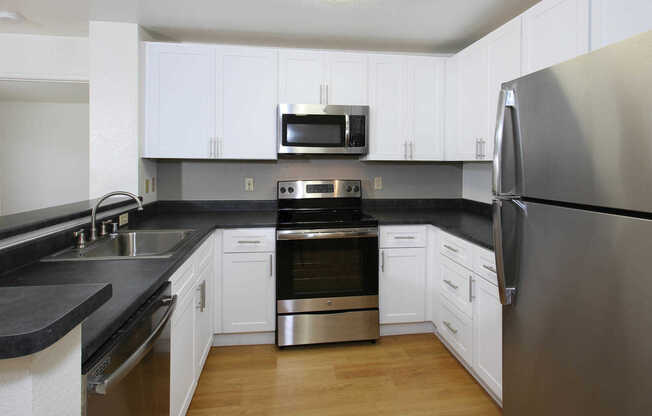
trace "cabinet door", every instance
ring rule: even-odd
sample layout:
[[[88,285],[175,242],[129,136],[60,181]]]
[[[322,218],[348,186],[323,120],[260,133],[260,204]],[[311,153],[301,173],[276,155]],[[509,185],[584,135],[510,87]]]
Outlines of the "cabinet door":
[[[632,36],[652,30],[652,2],[648,0],[592,0],[591,5],[591,51],[628,38]]]
[[[196,383],[195,342],[195,301],[194,294],[190,293],[182,298],[173,315],[171,329],[170,374],[170,415],[175,416],[180,416],[185,414],[192,398]]]
[[[543,0],[523,14],[523,22],[524,57],[523,64],[524,74],[528,74],[568,60],[589,51],[589,0]]]
[[[213,48],[209,46],[178,44],[147,43],[146,48],[146,75],[145,82],[146,96],[145,111],[146,115],[145,138],[143,156],[161,158],[206,158],[213,157],[213,143],[215,132]]]
[[[323,100],[323,86],[325,78],[325,72],[326,64],[323,52],[314,51],[288,50],[281,49],[279,53],[279,102],[283,103],[298,104],[320,104]]]
[[[406,57],[394,55],[370,55],[369,60],[369,98],[371,123],[370,127],[369,160],[406,160],[408,154],[406,128]]]
[[[489,35],[487,39],[488,73],[488,128],[486,136],[487,138],[484,153],[484,159],[488,160],[493,159],[493,152],[497,111],[498,98],[502,83],[518,78],[521,74],[521,59],[522,17],[517,17]]]
[[[426,276],[425,269],[426,265],[425,248],[402,248],[398,249],[385,249],[381,250],[379,293],[380,324],[419,322],[425,321],[425,298]]]
[[[219,157],[225,159],[276,159],[276,121],[277,93],[277,53],[276,49],[236,47],[218,47],[216,52],[217,106],[217,132],[219,148]]]
[[[473,282],[474,299],[473,304],[473,357],[473,368],[481,379],[498,397],[502,399],[502,307],[499,300],[497,287],[485,281],[481,278],[475,278]]]
[[[459,53],[457,58],[458,72],[458,85],[457,136],[454,144],[456,159],[461,160],[483,160],[486,153],[482,153],[482,146],[486,147],[490,139],[487,135],[488,117],[488,110],[487,106],[488,98],[487,48],[486,40],[482,39]]]
[[[196,348],[195,357],[198,375],[201,373],[207,356],[212,345],[213,333],[212,315],[213,313],[213,298],[212,294],[214,277],[213,256],[211,256],[206,263],[200,266],[201,270],[198,273],[198,279],[195,288],[195,307],[196,311],[195,326]]]
[[[443,80],[444,62],[441,58],[423,57],[409,57],[407,64],[407,130],[409,134],[409,159],[414,160],[441,160],[443,156],[443,125],[444,105]]]
[[[367,89],[367,79],[368,73],[367,58],[367,54],[345,53],[335,53],[326,52],[327,63],[326,84],[326,104],[343,105],[366,105],[368,102]]]
[[[275,327],[275,288],[274,253],[233,253],[235,254],[223,254],[222,298],[223,314],[223,331],[228,333],[266,331],[273,331]]]

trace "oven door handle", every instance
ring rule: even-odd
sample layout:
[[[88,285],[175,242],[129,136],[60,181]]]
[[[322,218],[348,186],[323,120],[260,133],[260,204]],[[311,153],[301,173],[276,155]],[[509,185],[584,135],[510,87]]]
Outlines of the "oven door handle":
[[[329,239],[363,238],[378,238],[378,232],[377,228],[350,228],[348,229],[324,229],[302,230],[281,230],[277,231],[277,240],[296,240]]]
[[[157,339],[161,334],[164,328],[170,319],[175,308],[178,296],[174,295],[161,301],[168,305],[166,311],[161,319],[154,329],[141,345],[113,372],[107,376],[87,381],[87,387],[88,391],[102,395],[106,395],[110,388],[116,383],[125,377],[149,352]]]

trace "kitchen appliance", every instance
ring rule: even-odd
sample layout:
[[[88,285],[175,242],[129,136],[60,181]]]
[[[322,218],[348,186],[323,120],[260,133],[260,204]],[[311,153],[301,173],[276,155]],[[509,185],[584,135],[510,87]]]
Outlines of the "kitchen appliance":
[[[91,358],[93,362],[89,371],[83,375],[86,387],[86,397],[83,415],[90,416],[118,415],[161,416],[170,416],[170,320],[176,304],[176,296],[170,296],[171,284],[166,282],[161,289],[147,301],[113,337]]]
[[[277,346],[284,346],[345,341],[376,340],[379,336],[378,285],[378,227],[375,219],[363,213],[361,209],[362,195],[360,180],[336,180],[302,181],[278,181],[278,217],[276,251],[277,257]]]
[[[503,306],[503,403],[505,416],[582,415],[639,415],[652,413],[652,280],[650,276],[652,239],[652,32],[504,84],[500,93],[494,165],[494,235],[500,296]]]
[[[369,106],[363,106],[323,105],[303,104],[278,104],[278,154],[328,154],[351,155],[364,155],[368,152],[369,122]]]

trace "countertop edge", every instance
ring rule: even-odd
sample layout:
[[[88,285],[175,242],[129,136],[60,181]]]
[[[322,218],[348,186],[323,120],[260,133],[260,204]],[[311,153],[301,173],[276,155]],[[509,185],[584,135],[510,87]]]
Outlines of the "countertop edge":
[[[57,318],[48,324],[40,328],[23,333],[5,336],[0,336],[0,359],[6,359],[22,357],[36,353],[46,349],[58,341],[96,310],[110,299],[112,295],[112,287],[110,283],[104,284],[64,285],[50,285],[59,287],[76,286],[96,286],[97,290],[63,315]],[[33,286],[42,288],[47,286]]]

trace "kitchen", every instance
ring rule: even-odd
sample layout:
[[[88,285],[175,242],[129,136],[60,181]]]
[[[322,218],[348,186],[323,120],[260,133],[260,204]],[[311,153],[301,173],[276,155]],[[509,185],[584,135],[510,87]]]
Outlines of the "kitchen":
[[[387,0],[242,2],[140,2],[133,4],[73,1],[58,5],[34,0],[5,2],[0,9],[0,144],[0,313],[0,410],[8,415],[193,414],[647,414],[652,405],[644,393],[649,349],[645,308],[651,290],[644,280],[649,202],[646,198],[649,124],[649,56],[652,6],[641,0],[480,1],[472,5],[422,1],[407,5]]]

